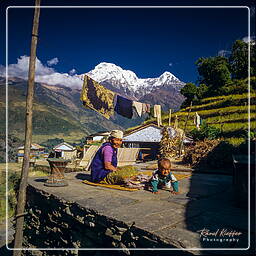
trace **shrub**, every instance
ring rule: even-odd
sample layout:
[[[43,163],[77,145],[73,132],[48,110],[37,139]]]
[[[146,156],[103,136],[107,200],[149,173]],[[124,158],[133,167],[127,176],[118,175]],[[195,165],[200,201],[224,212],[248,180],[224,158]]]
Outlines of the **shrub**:
[[[200,130],[194,129],[190,132],[190,134],[195,141],[207,139],[218,139],[216,138],[220,137],[221,131],[220,129],[212,126],[210,126],[204,122],[203,123]]]
[[[239,147],[241,144],[245,142],[245,138],[241,137],[235,138],[237,137],[233,137],[229,138],[226,138],[226,140],[227,142],[235,147]]]
[[[9,213],[9,217],[12,217],[15,211],[15,209],[17,201],[17,193],[20,179],[20,175],[16,172],[11,172],[9,173],[8,186],[8,201]],[[5,216],[5,188],[5,177],[4,172],[2,172],[0,178],[0,223],[4,220]]]

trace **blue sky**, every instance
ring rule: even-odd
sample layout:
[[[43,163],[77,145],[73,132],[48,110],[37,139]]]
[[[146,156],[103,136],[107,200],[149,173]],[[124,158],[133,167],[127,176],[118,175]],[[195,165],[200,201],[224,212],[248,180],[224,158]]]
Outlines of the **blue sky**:
[[[248,10],[244,8],[191,8],[137,9],[131,8],[115,9],[111,8],[99,9],[78,8],[56,9],[50,8],[41,10],[37,56],[43,65],[47,65],[47,61],[57,57],[58,61],[53,67],[57,72],[68,72],[74,68],[78,74],[88,72],[101,62],[110,62],[136,73],[139,78],[158,77],[165,71],[171,72],[181,80],[185,82],[195,82],[198,76],[194,62],[200,57],[216,56],[220,50],[229,50],[233,42],[237,39],[242,39],[248,35]],[[18,57],[29,54],[33,13],[33,9],[16,9],[9,9],[8,28],[8,60],[9,64],[16,63]],[[4,34],[0,43],[4,44]],[[1,64],[6,65],[3,57]],[[61,1],[56,2],[59,6]],[[85,5],[82,1],[80,5]]]

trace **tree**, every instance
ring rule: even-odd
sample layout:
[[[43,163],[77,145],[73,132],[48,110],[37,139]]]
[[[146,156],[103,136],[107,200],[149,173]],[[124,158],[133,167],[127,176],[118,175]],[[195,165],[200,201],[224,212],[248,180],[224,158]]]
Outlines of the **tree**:
[[[192,100],[196,94],[197,90],[197,88],[195,84],[191,83],[187,83],[181,90],[182,91],[180,91],[182,95],[184,95],[187,99]]]
[[[207,95],[208,89],[208,87],[204,84],[200,84],[197,88],[196,95],[198,99],[202,99],[203,97]]]
[[[221,131],[220,129],[213,126],[209,126],[204,120],[203,122],[200,128],[201,128],[200,130],[194,129],[190,132],[190,137],[191,135],[194,141],[208,139],[212,140],[217,138],[220,137]]]
[[[229,61],[232,74],[232,78],[237,79],[243,79],[248,77],[248,43],[245,42],[241,40],[236,40],[232,47],[231,56],[230,54]]]
[[[231,81],[231,74],[229,70],[229,66],[228,59],[224,57],[220,56],[216,56],[218,57],[203,58],[199,58],[196,63],[199,75],[200,75],[200,80],[199,78],[200,83],[204,83],[209,89],[210,92],[216,94],[219,88],[220,88]]]
[[[252,42],[251,40],[250,49],[250,58],[251,56],[250,65],[250,73],[251,77],[254,76],[256,76],[256,42],[254,39]]]
[[[192,83],[187,83],[180,91],[182,95],[186,97],[186,100],[183,102],[181,107],[185,107],[189,106],[190,102],[194,99],[196,95],[197,89],[196,85]]]

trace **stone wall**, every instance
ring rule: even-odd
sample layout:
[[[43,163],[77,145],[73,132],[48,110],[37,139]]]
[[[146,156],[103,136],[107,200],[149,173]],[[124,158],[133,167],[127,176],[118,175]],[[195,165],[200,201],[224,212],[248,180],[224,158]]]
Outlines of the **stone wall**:
[[[25,218],[26,226],[24,234],[26,247],[45,248],[123,248],[123,251],[118,251],[118,255],[144,255],[139,251],[128,250],[127,248],[170,248],[170,245],[161,240],[156,236],[133,226],[129,226],[125,223],[99,214],[92,209],[87,209],[82,207],[75,202],[69,202],[55,196],[46,193],[29,186],[28,189],[28,200],[27,209],[28,213]],[[57,253],[54,251],[43,251],[33,255],[81,255],[81,251],[75,250],[64,250]],[[192,255],[181,251],[178,250],[179,255]],[[152,252],[147,251],[147,255],[157,255]],[[164,255],[171,255],[170,251]],[[171,251],[176,255],[177,251]],[[157,254],[160,255],[160,250]]]

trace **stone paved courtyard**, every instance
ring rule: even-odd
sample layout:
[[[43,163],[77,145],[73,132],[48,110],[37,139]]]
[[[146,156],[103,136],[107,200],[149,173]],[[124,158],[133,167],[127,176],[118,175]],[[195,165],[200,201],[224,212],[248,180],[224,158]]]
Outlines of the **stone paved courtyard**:
[[[248,234],[248,217],[247,209],[239,208],[235,205],[232,189],[232,176],[208,174],[192,174],[191,178],[186,178],[180,181],[181,195],[173,195],[167,191],[161,190],[159,194],[155,195],[148,191],[143,190],[131,192],[115,190],[107,188],[90,186],[82,183],[82,180],[89,178],[89,173],[84,172],[66,173],[66,178],[69,184],[67,187],[48,187],[44,186],[44,179],[40,178],[36,178],[30,179],[29,184],[35,188],[63,199],[66,201],[75,202],[87,209],[92,209],[102,215],[124,222],[129,225],[133,225],[148,232],[153,233],[167,243],[178,248],[185,248],[195,254],[201,253],[197,248],[214,248],[213,254],[217,248],[247,248],[248,244],[247,238]],[[220,241],[220,238],[232,238],[224,234],[226,231],[236,231],[242,233],[238,236],[232,236],[240,240]],[[219,232],[215,241],[209,239],[214,236],[200,236],[200,230],[206,229],[210,232]],[[221,237],[220,232],[223,231]]]

